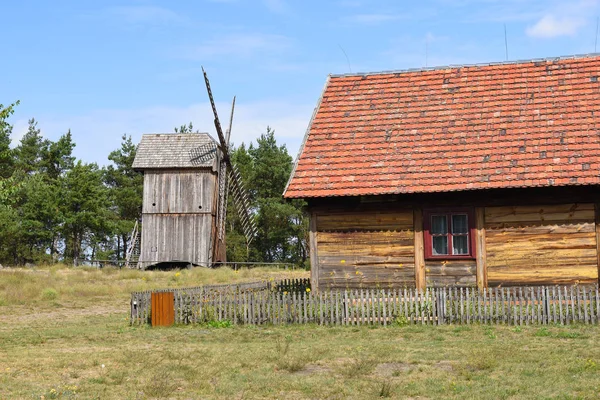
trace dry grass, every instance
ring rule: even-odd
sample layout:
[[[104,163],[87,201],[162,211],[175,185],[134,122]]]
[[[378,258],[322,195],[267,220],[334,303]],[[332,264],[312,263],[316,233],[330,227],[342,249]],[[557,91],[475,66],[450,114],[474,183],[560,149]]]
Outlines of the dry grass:
[[[80,305],[92,304],[112,298],[121,301],[129,298],[129,292],[159,288],[186,287],[210,284],[218,284],[289,277],[308,277],[307,271],[289,271],[272,268],[243,269],[236,271],[229,268],[210,269],[198,268],[169,271],[149,271],[118,269],[109,267],[101,269],[86,267],[70,268],[63,265],[32,269],[10,268],[0,270],[0,306],[23,305],[41,307],[55,306],[64,303],[76,303]]]
[[[0,398],[92,398],[107,399],[168,398],[238,399],[245,398],[375,398],[536,399],[540,398],[575,399],[597,398],[600,391],[600,328],[582,326],[569,327],[549,326],[542,330],[534,326],[517,329],[513,327],[456,326],[434,327],[413,326],[377,328],[299,326],[210,328],[205,326],[177,327],[162,329],[129,326],[127,310],[128,291],[169,284],[186,286],[192,283],[171,281],[175,272],[149,274],[150,282],[142,280],[145,274],[134,271],[78,271],[57,269],[40,271],[39,276],[55,276],[51,279],[37,281],[38,273],[15,277],[15,271],[0,271],[0,293],[4,294],[7,279],[30,288],[29,297],[6,296],[11,305],[0,306]],[[214,271],[218,277],[204,276],[209,271],[195,270],[181,272],[197,278],[194,284],[219,281],[221,273],[233,279],[242,274],[251,279],[274,271],[253,271],[236,274],[230,271]],[[43,301],[42,290],[52,287],[59,297]],[[93,299],[80,299],[68,290],[71,283],[76,293],[94,293]],[[83,277],[91,277],[98,288],[92,289]]]

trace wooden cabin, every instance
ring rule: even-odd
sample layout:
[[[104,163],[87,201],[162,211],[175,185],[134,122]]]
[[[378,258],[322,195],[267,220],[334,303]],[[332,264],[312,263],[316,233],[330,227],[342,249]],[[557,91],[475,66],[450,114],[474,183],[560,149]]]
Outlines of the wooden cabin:
[[[224,257],[224,242],[219,243],[216,232],[218,158],[214,139],[208,133],[187,133],[183,134],[143,134],[132,168],[144,172],[141,241],[138,266],[144,268],[158,264],[186,264],[209,266],[220,256]]]
[[[482,287],[598,283],[600,245],[600,56],[578,56],[561,58],[364,74],[330,75],[314,113],[284,197],[306,199],[310,216],[311,279],[314,288],[478,286]]]

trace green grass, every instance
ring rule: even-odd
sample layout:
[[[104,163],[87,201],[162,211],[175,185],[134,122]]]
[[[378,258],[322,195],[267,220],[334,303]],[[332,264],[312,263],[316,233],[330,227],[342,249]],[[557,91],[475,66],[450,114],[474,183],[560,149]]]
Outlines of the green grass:
[[[84,399],[193,398],[213,399],[262,398],[294,398],[367,399],[371,398],[540,399],[597,399],[600,392],[600,328],[593,326],[525,326],[519,329],[507,326],[430,327],[417,325],[380,327],[261,326],[182,326],[167,328],[133,327],[128,325],[127,292],[115,295],[116,287],[130,288],[129,283],[139,280],[124,277],[134,271],[88,272],[100,286],[92,300],[71,295],[64,285],[80,280],[79,271],[57,270],[56,275],[72,277],[41,282],[31,300],[0,306],[0,398],[80,398]],[[174,272],[151,276],[157,284],[168,282]],[[42,290],[52,287],[59,296],[49,300],[43,299]],[[207,272],[183,271],[194,275]],[[21,285],[33,285],[24,278]],[[0,282],[6,278],[2,270]],[[274,271],[253,271],[268,274]]]

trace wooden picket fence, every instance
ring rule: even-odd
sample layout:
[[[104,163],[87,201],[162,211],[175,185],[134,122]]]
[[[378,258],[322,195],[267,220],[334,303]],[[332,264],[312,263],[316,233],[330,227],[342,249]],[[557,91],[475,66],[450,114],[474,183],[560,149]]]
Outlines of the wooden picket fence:
[[[150,323],[151,319],[151,297],[152,293],[172,292],[174,295],[174,304],[176,316],[178,311],[183,310],[184,305],[190,298],[209,298],[213,297],[217,294],[225,294],[229,296],[234,293],[243,293],[249,291],[270,291],[277,284],[269,281],[256,281],[251,282],[236,284],[208,285],[196,287],[173,289],[163,289],[137,292],[133,292],[131,296],[130,307],[130,319],[132,324],[139,324]],[[176,319],[176,323],[184,323],[181,319]]]
[[[234,324],[277,324],[312,323],[322,325],[424,324],[431,325],[454,324],[505,324],[518,325],[541,324],[598,324],[600,320],[600,296],[598,287],[573,286],[495,288],[480,291],[473,288],[434,288],[423,291],[408,288],[402,289],[366,289],[312,292],[307,287],[302,291],[281,291],[275,285],[255,286],[251,288],[240,288],[188,290],[175,290],[175,324],[194,324],[228,320]],[[132,297],[132,324],[148,323],[149,310],[133,309],[134,298],[139,299],[134,293]]]

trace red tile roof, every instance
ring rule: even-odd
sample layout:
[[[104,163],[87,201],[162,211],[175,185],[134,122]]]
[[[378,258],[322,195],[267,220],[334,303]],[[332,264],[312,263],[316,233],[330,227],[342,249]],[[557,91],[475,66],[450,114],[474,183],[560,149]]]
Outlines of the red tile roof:
[[[337,76],[330,77],[310,126],[300,155],[284,196],[288,198],[438,192],[480,189],[600,184],[600,55],[521,62]]]

